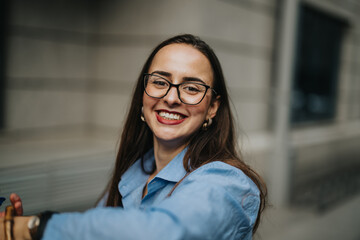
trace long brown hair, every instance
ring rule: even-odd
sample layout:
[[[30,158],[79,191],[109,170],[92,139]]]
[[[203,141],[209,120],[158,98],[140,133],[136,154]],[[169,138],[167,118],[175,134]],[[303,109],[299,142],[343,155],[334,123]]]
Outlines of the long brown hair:
[[[106,206],[122,206],[121,196],[118,190],[118,184],[122,176],[129,167],[138,159],[142,159],[145,153],[153,147],[153,135],[146,123],[142,122],[140,118],[144,92],[143,77],[144,73],[147,73],[154,57],[159,50],[165,46],[179,43],[191,45],[205,55],[209,60],[213,70],[214,88],[220,98],[220,106],[211,126],[205,131],[198,129],[189,140],[188,149],[184,157],[184,168],[189,173],[194,170],[207,163],[215,161],[223,161],[242,170],[257,186],[260,191],[260,206],[256,222],[253,229],[254,234],[259,224],[260,216],[266,205],[267,193],[266,185],[261,177],[242,160],[240,152],[237,148],[235,130],[225,82],[221,66],[219,61],[213,50],[203,41],[198,37],[188,34],[176,36],[166,40],[158,45],[152,52],[146,61],[143,67],[134,90],[132,101],[122,133],[114,170],[113,174],[103,195],[108,194]],[[144,167],[142,171],[146,171]]]

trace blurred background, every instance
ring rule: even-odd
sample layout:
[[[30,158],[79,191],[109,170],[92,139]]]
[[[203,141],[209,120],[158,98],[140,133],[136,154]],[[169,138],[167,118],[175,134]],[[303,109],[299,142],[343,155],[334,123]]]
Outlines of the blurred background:
[[[264,176],[269,189],[271,207],[267,209],[255,239],[360,239],[360,67],[360,0],[164,0],[103,1],[77,0],[34,1],[4,0],[1,3],[0,82],[0,196],[8,197],[11,192],[16,192],[23,198],[26,215],[45,210],[81,211],[92,207],[104,188],[114,162],[119,136],[135,82],[148,54],[162,40],[180,33],[191,33],[199,36],[212,46],[222,65],[235,111],[239,132],[239,141],[246,161]]]

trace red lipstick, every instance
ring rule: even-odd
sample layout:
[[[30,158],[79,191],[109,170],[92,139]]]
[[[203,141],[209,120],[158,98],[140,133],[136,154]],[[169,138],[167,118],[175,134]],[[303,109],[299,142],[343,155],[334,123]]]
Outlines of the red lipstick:
[[[186,118],[187,117],[182,114],[177,112],[172,112],[165,110],[158,110],[160,111],[156,111],[156,115],[158,122],[163,123],[161,124],[172,125],[176,125],[182,123]],[[171,120],[160,116],[159,114],[160,112],[164,112],[176,114],[181,115],[182,118],[180,119],[171,119]]]

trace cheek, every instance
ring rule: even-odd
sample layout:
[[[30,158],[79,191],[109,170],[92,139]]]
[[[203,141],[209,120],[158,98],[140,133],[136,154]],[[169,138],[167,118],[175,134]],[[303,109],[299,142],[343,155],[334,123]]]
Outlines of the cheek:
[[[198,105],[194,107],[189,108],[189,113],[190,111],[192,118],[193,116],[193,121],[197,121],[196,122],[192,122],[197,125],[201,125],[206,119],[207,117],[208,107],[209,105],[206,101],[202,102]]]
[[[192,111],[197,114],[200,115],[204,116],[204,117],[206,116],[210,105],[210,100],[212,100],[208,97],[205,97],[201,103],[197,105],[195,105]]]
[[[152,99],[152,97],[151,99],[148,95],[147,96],[145,92],[143,95],[143,104],[144,108],[149,106],[150,104],[151,106]]]
[[[143,98],[143,111],[144,115],[149,113],[149,112],[158,101],[159,100],[150,97],[144,93]]]

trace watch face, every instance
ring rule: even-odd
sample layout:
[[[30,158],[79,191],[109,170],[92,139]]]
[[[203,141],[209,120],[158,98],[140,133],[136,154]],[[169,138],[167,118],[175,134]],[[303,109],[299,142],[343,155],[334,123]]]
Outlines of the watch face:
[[[40,221],[39,217],[35,216],[33,216],[28,222],[28,228],[31,229],[38,227],[40,223]]]

